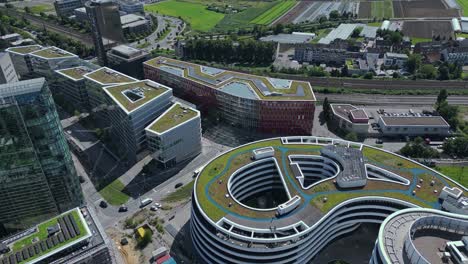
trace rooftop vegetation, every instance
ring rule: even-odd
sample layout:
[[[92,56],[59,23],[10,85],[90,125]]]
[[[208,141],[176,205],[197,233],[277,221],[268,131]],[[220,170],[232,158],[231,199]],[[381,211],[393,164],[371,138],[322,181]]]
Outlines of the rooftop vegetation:
[[[185,107],[179,104],[175,104],[174,106],[170,108],[170,109],[157,119],[157,121],[153,123],[150,129],[158,133],[162,133],[197,116],[197,112],[187,107]]]

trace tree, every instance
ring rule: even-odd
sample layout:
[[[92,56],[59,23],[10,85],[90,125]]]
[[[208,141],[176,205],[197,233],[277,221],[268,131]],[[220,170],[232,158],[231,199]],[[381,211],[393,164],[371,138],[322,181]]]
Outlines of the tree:
[[[413,74],[418,70],[421,64],[421,55],[419,54],[411,54],[408,58],[408,59],[406,63],[406,67],[409,72]]]
[[[346,134],[345,139],[346,140],[355,142],[358,141],[358,137],[356,133],[354,132],[348,132],[350,133]]]
[[[360,35],[363,29],[362,27],[356,27],[353,31],[351,35],[351,37],[356,38],[358,38]]]
[[[410,142],[407,143],[400,151],[401,154],[407,157],[416,158],[435,158],[439,157],[439,153],[434,149],[427,145],[421,137],[417,137],[414,141]]]
[[[24,11],[29,14],[31,13],[31,11],[30,7],[26,6],[25,8],[24,6]]]
[[[329,102],[327,97],[326,96],[323,102],[323,109],[324,117],[325,121],[330,121],[332,116],[332,111],[331,106]]]
[[[274,34],[278,34],[283,32],[284,27],[283,24],[279,23],[280,24],[276,24],[273,29]]]
[[[334,20],[338,19],[340,15],[338,11],[336,10],[332,10],[334,11],[331,11],[329,15],[330,19],[330,20]]]
[[[457,106],[451,105],[448,104],[447,101],[442,101],[438,107],[437,111],[438,111],[441,116],[446,120],[453,129],[457,128],[459,124],[458,113],[459,115],[459,109]]]
[[[468,137],[466,136],[464,137],[451,138],[447,140],[446,140],[443,146],[443,150],[445,154],[452,156],[456,156],[459,158],[464,158],[468,157]]]
[[[342,77],[346,77],[349,76],[349,72],[348,67],[347,65],[344,65],[341,70],[341,75]]]
[[[442,104],[442,103],[446,101],[448,97],[448,93],[446,89],[441,89],[437,97],[436,105],[436,109],[439,110],[439,108]]]
[[[143,236],[143,237],[140,238],[139,237],[137,246],[142,249],[146,247],[152,240],[152,233],[150,229],[146,228],[145,227],[145,232]]]
[[[373,79],[374,75],[374,73],[372,72],[368,72],[362,77],[365,79]]]
[[[424,64],[420,69],[420,74],[424,77],[422,78],[429,79],[434,79],[436,76],[436,69],[433,65],[429,64]]]
[[[449,68],[447,66],[443,65],[438,68],[438,79],[441,80],[448,80],[450,79],[450,75]]]

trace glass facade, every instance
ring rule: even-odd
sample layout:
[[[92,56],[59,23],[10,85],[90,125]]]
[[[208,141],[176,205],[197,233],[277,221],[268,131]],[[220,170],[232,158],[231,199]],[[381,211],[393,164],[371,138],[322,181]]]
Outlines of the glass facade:
[[[79,182],[53,100],[46,82],[43,78],[39,78],[0,86],[0,192],[1,196],[0,211],[0,237],[29,227],[48,218],[82,204],[83,199]]]

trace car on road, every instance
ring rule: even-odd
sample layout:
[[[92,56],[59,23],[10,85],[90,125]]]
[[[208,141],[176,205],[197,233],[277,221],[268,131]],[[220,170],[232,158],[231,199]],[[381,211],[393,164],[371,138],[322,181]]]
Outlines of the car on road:
[[[383,144],[383,140],[381,139],[377,139],[376,142],[376,144]]]
[[[147,199],[143,199],[140,204],[140,208],[142,208],[151,203],[152,203],[153,200],[150,198],[145,198]]]
[[[119,208],[119,212],[127,212],[128,210],[127,206],[120,206]]]
[[[150,207],[150,210],[153,211],[157,211],[158,209],[159,208],[155,205],[154,205]]]
[[[103,208],[107,208],[108,206],[107,202],[106,202],[103,200],[101,200],[99,204],[100,207]]]
[[[161,208],[163,206],[159,203],[155,203],[155,205],[157,208]]]
[[[183,183],[179,183],[181,182],[177,183],[175,186],[175,190],[176,189],[180,187],[183,186]]]

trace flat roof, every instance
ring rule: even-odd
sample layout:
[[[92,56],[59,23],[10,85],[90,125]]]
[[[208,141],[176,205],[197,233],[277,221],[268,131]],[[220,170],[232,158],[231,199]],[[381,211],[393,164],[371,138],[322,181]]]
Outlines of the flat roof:
[[[109,85],[125,83],[137,81],[137,79],[131,77],[119,72],[112,69],[106,67],[102,67],[102,68],[96,70],[92,72],[85,75],[83,76],[88,79],[96,82],[101,85]]]
[[[13,263],[35,263],[86,239],[92,235],[88,226],[79,208],[75,208],[62,214],[37,225],[35,230],[32,233],[25,236],[19,236],[20,238],[7,243],[11,251],[3,255],[3,259],[0,257],[0,264],[2,260],[8,258],[15,258],[16,262]],[[52,228],[54,227],[59,227],[58,232],[49,235],[48,228]]]
[[[24,55],[42,49],[42,46],[38,45],[29,45],[27,46],[11,47],[6,50],[9,51]]]
[[[204,214],[215,223],[224,218],[235,221],[249,227],[264,228],[268,229],[272,218],[278,228],[302,221],[308,226],[312,226],[328,212],[337,206],[354,198],[367,197],[380,197],[398,200],[422,207],[439,208],[439,194],[444,186],[461,188],[467,196],[468,191],[459,184],[434,170],[402,156],[384,150],[359,143],[337,139],[308,136],[301,137],[297,136],[267,139],[243,145],[223,153],[206,164],[196,180],[194,190],[197,203]],[[284,180],[291,197],[300,196],[302,201],[298,208],[285,216],[276,216],[276,210],[257,210],[245,206],[226,196],[231,175],[235,175],[235,172],[259,160],[251,160],[252,150],[271,146],[276,151],[272,158],[277,161],[278,169]],[[328,177],[309,186],[302,187],[298,179],[290,171],[290,163],[281,161],[288,160],[290,155],[320,156],[322,151],[330,147],[342,149],[350,148],[356,166],[343,166],[342,161],[348,159],[347,151],[338,151],[334,152],[341,158],[332,160],[341,164],[340,171],[345,177],[351,175],[355,178],[361,180],[367,178],[365,185],[356,188],[346,189],[340,188],[334,181],[337,175]],[[367,171],[363,166],[371,165],[384,171],[389,171],[407,180],[410,184],[383,179],[368,177]],[[425,180],[421,188],[417,188],[416,183],[420,179]],[[431,181],[435,181],[433,185],[429,185]],[[323,202],[325,197],[327,201]]]
[[[350,104],[330,104],[331,108],[335,115],[337,115],[343,119],[353,123],[353,121],[350,117],[350,113],[352,115],[354,119],[368,119],[367,113],[362,109]]]
[[[198,116],[199,116],[199,112],[187,106],[181,105],[180,103],[176,103],[172,106],[153,122],[147,127],[147,130],[160,134],[165,132]]]
[[[202,84],[211,88],[221,90],[225,89],[239,97],[255,100],[272,100],[276,101],[287,100],[315,101],[316,99],[311,86],[309,82],[292,80],[286,80],[270,78],[231,71],[200,65],[178,60],[162,57],[158,57],[145,62],[144,64],[161,70],[167,73],[185,78]],[[243,89],[239,94],[235,94],[233,90],[233,85]],[[289,87],[284,87],[284,82],[290,83]]]
[[[172,90],[166,86],[160,84],[149,80],[142,80],[144,81],[139,81],[105,87],[104,88],[105,92],[123,109],[128,113],[153,100],[163,94]]]
[[[48,47],[31,53],[31,55],[32,55],[48,59],[62,58],[71,57],[78,57],[78,56],[67,51],[56,47],[51,46],[53,47]]]
[[[58,70],[56,71],[67,77],[74,80],[80,80],[84,79],[84,75],[85,75],[93,71],[94,70],[90,68],[85,66],[77,66],[79,67],[75,67],[61,70]]]
[[[380,117],[387,126],[437,126],[450,127],[450,125],[440,116],[419,116],[421,117],[415,116],[380,116]]]

